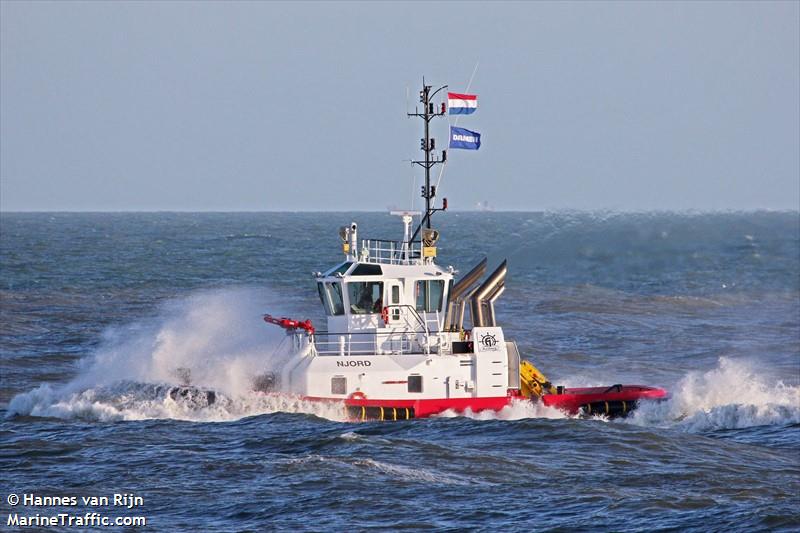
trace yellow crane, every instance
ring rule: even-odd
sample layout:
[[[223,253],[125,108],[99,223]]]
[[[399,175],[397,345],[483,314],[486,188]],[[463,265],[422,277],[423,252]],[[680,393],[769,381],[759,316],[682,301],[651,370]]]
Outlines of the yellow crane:
[[[523,396],[527,398],[538,398],[545,394],[556,394],[556,389],[542,373],[531,363],[523,360],[520,364],[520,390]]]

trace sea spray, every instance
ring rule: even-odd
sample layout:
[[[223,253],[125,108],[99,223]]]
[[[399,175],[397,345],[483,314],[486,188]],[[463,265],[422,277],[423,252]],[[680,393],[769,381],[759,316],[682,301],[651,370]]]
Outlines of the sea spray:
[[[285,394],[265,394],[253,391],[253,380],[266,372],[279,372],[289,355],[290,344],[283,330],[267,326],[260,318],[266,309],[275,310],[285,306],[267,291],[243,288],[202,291],[165,303],[156,317],[121,326],[112,327],[105,331],[100,346],[80,362],[77,377],[63,385],[43,384],[32,390],[14,397],[8,405],[8,416],[23,415],[100,420],[133,420],[155,418],[213,421],[222,421],[271,412],[303,412],[336,420],[344,419],[344,408],[338,404],[316,404]],[[194,387],[215,391],[215,401],[199,403],[170,396],[171,387],[190,384]]]
[[[639,425],[676,427],[689,432],[699,432],[723,429],[737,429],[763,425],[800,423],[800,386],[787,385],[780,381],[770,383],[763,376],[770,374],[764,369],[759,369],[754,361],[721,357],[716,368],[705,372],[690,372],[673,388],[671,398],[663,403],[643,402],[628,421]]]
[[[276,299],[266,291],[247,289],[198,291],[185,298],[173,300],[166,303],[156,318],[130,325],[111,328],[104,335],[103,342],[93,355],[83,361],[84,370],[71,384],[78,388],[108,384],[123,380],[147,383],[151,382],[180,384],[188,377],[193,385],[207,387],[233,394],[249,391],[252,377],[264,371],[278,367],[282,361],[278,349],[285,338],[284,331],[267,327],[260,318],[266,309],[272,307]]]

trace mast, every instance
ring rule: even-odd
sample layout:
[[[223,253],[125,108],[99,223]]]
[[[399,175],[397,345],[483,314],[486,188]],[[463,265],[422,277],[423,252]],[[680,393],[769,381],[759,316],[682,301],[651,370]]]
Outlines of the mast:
[[[436,165],[445,163],[447,156],[446,150],[442,150],[440,159],[435,152],[435,139],[430,137],[430,121],[434,118],[445,116],[446,111],[444,102],[439,109],[436,109],[432,101],[434,96],[443,89],[447,88],[447,85],[440,87],[431,93],[432,85],[426,85],[423,77],[423,87],[420,93],[420,101],[423,106],[422,114],[417,107],[414,113],[408,113],[408,116],[418,117],[424,120],[424,136],[420,141],[420,147],[424,154],[424,160],[413,160],[411,164],[417,164],[425,169],[425,183],[422,187],[421,195],[425,200],[425,213],[409,242],[413,242],[419,233],[422,227],[431,228],[431,217],[434,212],[446,209],[447,205],[446,198],[443,202],[443,208],[432,207],[432,203],[436,195],[436,187],[430,184],[431,169]]]

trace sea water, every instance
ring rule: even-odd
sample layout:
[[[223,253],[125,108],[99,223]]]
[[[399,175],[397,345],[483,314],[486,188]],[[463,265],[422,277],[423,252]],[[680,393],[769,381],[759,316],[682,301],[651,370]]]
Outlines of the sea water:
[[[0,218],[0,454],[3,524],[11,513],[142,515],[153,531],[340,530],[377,528],[658,530],[788,530],[800,528],[800,217],[797,212],[707,213],[499,213],[456,212],[437,215],[439,263],[465,273],[485,255],[491,267],[509,259],[507,290],[497,304],[498,319],[522,353],[558,385],[586,386],[622,383],[662,386],[672,393],[669,402],[646,405],[626,420],[576,419],[540,405],[519,402],[497,413],[445,413],[435,418],[396,423],[348,423],[341,407],[251,392],[253,375],[280,369],[283,331],[260,320],[263,313],[325,322],[312,275],[342,260],[336,228],[356,220],[363,238],[400,238],[400,220],[383,213],[251,213],[3,214]],[[182,379],[176,368],[188,369],[193,383],[217,391],[211,406],[173,399],[167,390]],[[28,507],[8,503],[9,494],[76,497],[77,506]],[[129,495],[136,508],[84,506],[82,497]]]

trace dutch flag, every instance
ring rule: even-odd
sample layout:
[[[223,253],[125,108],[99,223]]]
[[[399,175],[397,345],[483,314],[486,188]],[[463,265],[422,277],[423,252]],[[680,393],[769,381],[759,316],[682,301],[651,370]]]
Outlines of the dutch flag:
[[[477,95],[462,94],[456,93],[448,93],[448,107],[450,115],[465,114],[471,114],[475,112],[477,108]]]

